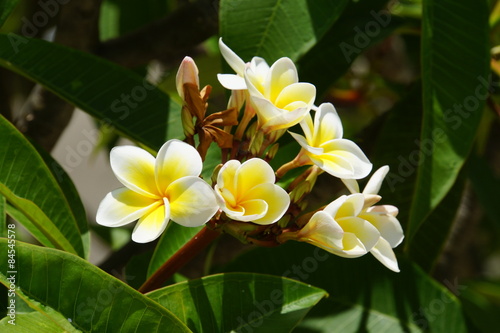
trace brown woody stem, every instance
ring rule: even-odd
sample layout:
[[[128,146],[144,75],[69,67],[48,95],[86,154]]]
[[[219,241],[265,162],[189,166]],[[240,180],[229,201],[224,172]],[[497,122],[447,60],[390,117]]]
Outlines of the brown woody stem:
[[[205,227],[190,240],[169,259],[156,271],[151,275],[139,289],[142,294],[160,288],[169,278],[209,245],[220,235],[221,232]]]

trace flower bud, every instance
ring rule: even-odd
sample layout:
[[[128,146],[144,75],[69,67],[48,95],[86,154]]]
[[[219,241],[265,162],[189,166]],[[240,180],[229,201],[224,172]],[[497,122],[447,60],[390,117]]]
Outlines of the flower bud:
[[[198,75],[199,71],[193,59],[187,56],[182,61],[176,76],[176,88],[178,93],[180,97],[184,100],[184,84],[188,83],[196,85],[199,89],[199,79]]]

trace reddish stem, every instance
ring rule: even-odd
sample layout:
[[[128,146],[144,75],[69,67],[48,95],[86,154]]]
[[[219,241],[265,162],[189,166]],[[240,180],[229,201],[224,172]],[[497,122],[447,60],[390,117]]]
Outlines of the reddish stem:
[[[156,271],[151,275],[139,289],[142,294],[160,288],[169,278],[209,245],[221,234],[218,231],[205,227],[182,247]]]

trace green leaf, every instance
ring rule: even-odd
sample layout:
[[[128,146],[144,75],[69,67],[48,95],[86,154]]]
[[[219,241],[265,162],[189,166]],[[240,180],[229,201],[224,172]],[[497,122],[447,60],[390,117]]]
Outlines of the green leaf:
[[[312,1],[302,0],[260,0],[256,1],[238,0],[222,0],[220,4],[220,31],[224,42],[245,61],[250,61],[251,57],[258,56],[263,57],[269,62],[273,62],[283,56],[296,60],[313,46],[339,17],[348,1],[342,0],[337,1],[321,0]]]
[[[59,164],[49,153],[39,147],[35,147],[49,169],[60,187],[77,223],[78,228],[81,235],[85,253],[85,257],[88,258],[90,243],[90,234],[86,212],[78,192],[73,182],[69,176]]]
[[[314,305],[327,295],[324,290],[289,279],[280,277],[248,273],[230,273],[214,275],[173,285],[150,293],[147,296],[168,308],[189,326],[193,332],[290,332]]]
[[[471,281],[465,284],[460,297],[463,303],[464,311],[468,316],[471,322],[484,333],[491,332],[491,327],[499,327],[500,323],[500,318],[498,314],[500,310],[500,285],[498,281],[477,280],[479,281]]]
[[[200,231],[205,226],[195,227],[184,227],[172,221],[171,221],[163,233],[156,247],[150,262],[147,275],[150,276],[165,262]]]
[[[458,208],[463,197],[466,178],[464,168],[452,188],[438,205],[434,211],[427,217],[421,227],[417,232],[409,245],[407,249],[409,257],[426,271],[432,271],[436,264],[441,254],[447,240],[452,231],[455,220],[458,214]]]
[[[57,229],[55,226],[51,225],[50,227],[40,228],[36,222],[34,222],[20,211],[11,205],[7,203],[6,208],[6,214],[19,223],[30,232],[31,235],[39,242],[43,245],[50,247],[57,248],[57,242],[53,242],[51,239],[57,235],[60,237],[64,237]],[[53,228],[52,237],[45,235],[51,232],[50,229]],[[47,231],[43,231],[44,228]]]
[[[453,185],[473,143],[488,93],[489,54],[488,29],[488,7],[486,1],[467,0],[458,2],[451,0],[431,0],[423,2],[422,31],[422,72],[424,113],[421,137],[421,142],[428,142],[432,148],[432,154],[422,154],[418,170],[416,187],[406,236],[411,240],[424,220],[446,195]]]
[[[402,25],[402,20],[389,14],[388,10],[382,10],[388,0],[361,0],[350,2],[340,17],[317,43],[298,62],[301,81],[311,82],[317,87],[317,96],[322,96],[332,84],[346,72],[356,58],[370,47],[384,39],[398,27]]]
[[[4,24],[7,19],[12,11],[16,6],[18,2],[18,0],[2,0],[0,3],[0,28]]]
[[[81,332],[73,327],[65,317],[53,309],[49,307],[44,306],[37,302],[31,301],[32,305],[37,307],[37,311],[27,312],[23,312],[19,311],[19,306],[18,302],[22,300],[18,296],[16,299],[16,311],[14,319],[9,316],[3,318],[0,322],[0,331],[4,332],[15,333],[63,333],[68,332],[72,333]],[[24,294],[22,297],[27,298]],[[22,294],[19,290],[18,294]]]
[[[6,200],[4,196],[0,194],[0,237],[7,237],[7,233],[6,206],[7,205]]]
[[[16,241],[16,293],[36,311],[39,312],[38,303],[52,308],[70,321],[74,327],[84,332],[96,331],[105,332],[189,332],[191,331],[170,312],[155,302],[84,260],[71,254],[53,249],[40,247]],[[9,285],[7,278],[11,276],[5,259],[0,264],[0,284]],[[0,253],[7,253],[7,239],[0,239]]]
[[[454,296],[416,266],[399,257],[400,273],[395,273],[387,269],[370,255],[354,259],[341,258],[304,243],[291,242],[276,248],[269,249],[261,248],[245,253],[227,267],[224,271],[247,271],[277,275],[294,279],[325,289],[330,296],[313,308],[295,332],[323,332],[327,333],[372,332],[466,332],[460,304]],[[456,281],[442,281],[450,288],[460,289]]]
[[[0,65],[27,77],[40,84],[91,115],[107,123],[111,123],[121,134],[141,143],[153,150],[158,150],[165,140],[167,132],[167,124],[170,113],[180,113],[180,106],[172,100],[164,93],[133,72],[98,57],[52,43],[41,40],[27,38],[13,34],[5,35],[0,35]]]
[[[85,256],[84,248],[78,225],[62,190],[53,175],[36,150],[17,129],[4,118],[0,117],[0,160],[0,193],[6,197],[7,201],[24,214],[31,222],[52,244],[43,244],[56,247],[81,256]]]

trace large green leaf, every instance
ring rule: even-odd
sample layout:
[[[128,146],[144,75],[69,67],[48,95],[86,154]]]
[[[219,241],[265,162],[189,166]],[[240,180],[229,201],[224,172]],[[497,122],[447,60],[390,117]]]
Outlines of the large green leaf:
[[[314,305],[327,294],[324,290],[289,279],[281,277],[248,273],[229,273],[210,276],[177,284],[149,293],[148,296],[169,309],[188,325],[193,332],[267,332],[271,333],[282,332],[290,332]]]
[[[165,142],[169,113],[180,113],[180,106],[171,100],[168,96],[133,72],[100,58],[75,50],[41,40],[26,38],[12,34],[0,36],[0,65],[27,77],[39,83],[89,114],[105,122],[111,123],[121,134],[141,143],[155,151]]]
[[[16,6],[18,2],[18,0],[2,0],[0,3],[0,28],[4,24],[7,19],[12,11]]]
[[[249,61],[252,57],[257,56],[263,57],[269,62],[273,62],[279,58],[285,56],[295,60],[309,50],[323,35],[338,18],[342,12],[348,1],[342,0],[337,1],[321,0],[312,1],[302,0],[260,0],[256,1],[238,0],[222,0],[220,4],[220,32],[225,43],[245,61]]]
[[[7,201],[24,214],[32,223],[51,243],[45,245],[59,248],[82,256],[86,255],[80,233],[79,226],[62,190],[52,173],[36,150],[18,130],[0,115],[0,162],[0,193],[6,197]]]
[[[115,278],[108,275],[83,259],[65,252],[53,249],[16,242],[16,268],[15,279],[17,288],[16,293],[36,311],[41,312],[37,303],[50,307],[69,320],[75,328],[85,332],[95,331],[106,332],[191,332],[188,328],[166,309]],[[7,278],[11,276],[10,269],[7,264],[7,260],[2,260],[0,264],[0,284],[9,285]],[[0,253],[7,253],[7,239],[0,239]]]
[[[438,205],[434,211],[428,216],[413,238],[407,249],[409,257],[427,271],[432,271],[441,255],[443,249],[448,238],[452,231],[454,223],[459,213],[458,209],[463,197],[466,178],[465,175],[465,170],[463,170],[452,188]]]
[[[7,227],[6,222],[7,224],[6,217],[6,200],[4,196],[0,194],[0,237],[7,237]]]
[[[295,332],[323,332],[327,333],[372,332],[466,332],[460,304],[452,294],[414,265],[399,257],[400,273],[395,273],[387,269],[370,255],[361,258],[351,259],[341,258],[307,244],[293,242],[276,248],[268,249],[261,248],[247,252],[226,268],[226,271],[245,271],[278,275],[291,278],[325,289],[331,295],[313,308]],[[458,290],[457,281],[442,281],[449,286]]]
[[[20,297],[16,297],[15,310],[15,316],[5,316],[0,322],[0,331],[4,332],[15,333],[75,333],[80,331],[73,327],[68,320],[61,314],[49,307],[43,305],[30,299],[30,305],[37,309],[25,312],[20,309],[19,303],[28,298],[21,291],[17,291],[18,295],[23,295]]]
[[[318,43],[298,61],[301,80],[312,83],[316,86],[318,96],[322,96],[330,86],[346,72],[356,58],[372,46],[384,39],[398,27],[402,24],[402,19],[391,15],[387,10],[382,9],[388,1],[384,0],[361,0],[350,2],[338,20],[331,27]]]
[[[422,154],[417,176],[417,180],[407,233],[409,240],[413,237],[424,220],[446,195],[453,185],[472,145],[488,93],[489,48],[488,43],[488,7],[486,1],[467,0],[458,2],[451,0],[432,0],[423,2],[422,31],[422,72],[424,113],[421,137],[421,142],[428,142],[433,153]]]
[[[205,226],[191,228],[185,227],[171,221],[161,237],[156,247],[150,262],[147,275],[150,276],[165,262],[200,231]]]
[[[90,243],[90,234],[86,212],[78,192],[73,182],[69,176],[59,164],[49,153],[39,147],[35,147],[49,169],[64,194],[64,197],[68,204],[74,216],[82,238],[84,250],[87,257],[89,253]]]

